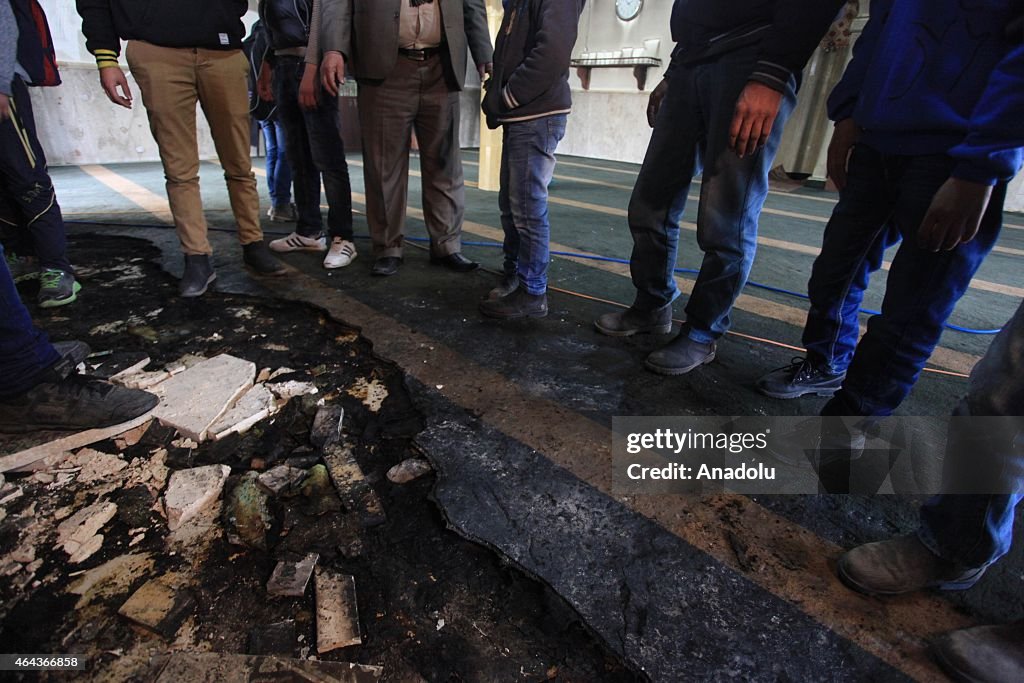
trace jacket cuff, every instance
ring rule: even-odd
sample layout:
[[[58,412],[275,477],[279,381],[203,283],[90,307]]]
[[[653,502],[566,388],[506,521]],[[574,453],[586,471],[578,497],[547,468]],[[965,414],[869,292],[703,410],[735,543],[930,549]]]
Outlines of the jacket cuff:
[[[118,54],[116,51],[107,49],[98,49],[94,51],[94,55],[98,69],[100,69],[119,66],[118,59]]]
[[[955,178],[984,185],[991,186],[995,186],[999,179],[998,175],[994,173],[992,168],[965,160],[960,162],[955,165],[950,175]]]
[[[792,72],[787,68],[769,61],[762,60],[757,63],[753,72],[750,77],[750,80],[754,80],[780,92],[785,92],[786,89],[792,76]]]
[[[502,90],[502,100],[508,110],[519,108],[520,104],[515,98],[508,84]]]

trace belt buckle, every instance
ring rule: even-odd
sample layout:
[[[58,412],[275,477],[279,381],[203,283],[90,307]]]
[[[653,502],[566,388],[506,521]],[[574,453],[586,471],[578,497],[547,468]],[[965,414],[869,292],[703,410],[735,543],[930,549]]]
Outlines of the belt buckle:
[[[406,56],[410,59],[417,61],[425,61],[427,57],[425,49],[406,49]]]

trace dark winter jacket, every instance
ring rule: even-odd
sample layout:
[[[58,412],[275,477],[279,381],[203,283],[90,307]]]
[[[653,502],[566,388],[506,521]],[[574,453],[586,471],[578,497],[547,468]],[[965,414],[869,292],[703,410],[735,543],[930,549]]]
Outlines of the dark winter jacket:
[[[783,91],[791,75],[797,78],[831,23],[836,17],[845,0],[676,0],[671,15],[672,38],[677,44],[666,76],[671,77],[672,70],[677,66],[712,59],[740,49],[756,46],[759,59],[749,79]]]
[[[83,20],[83,29],[89,51],[95,55],[100,66],[115,64],[122,40],[142,40],[158,46],[215,49],[240,49],[244,34],[244,28],[241,18],[248,10],[248,0],[76,0],[78,12]]]
[[[312,0],[260,0],[258,7],[260,17],[265,27],[272,49],[281,49],[299,47],[304,47],[308,44],[312,13]]]
[[[492,77],[485,85],[487,91],[482,104],[489,128],[495,128],[504,123],[519,122],[567,112],[571,111],[571,93],[568,80],[570,59],[577,35],[579,18],[586,0],[509,0],[496,42]]]
[[[871,17],[854,49],[854,57],[829,98],[829,116],[835,121],[852,118],[863,130],[859,141],[881,152],[902,155],[949,154],[959,162],[951,174],[960,179],[992,185],[999,180],[1008,180],[1020,169],[1024,155],[1024,55],[1020,29],[1024,6],[1019,0],[987,0],[984,9],[969,10],[956,0],[871,0]]]
[[[18,28],[17,61],[29,76],[28,84],[35,86],[56,86],[61,82],[57,67],[53,43],[45,13],[37,0],[10,0]]]

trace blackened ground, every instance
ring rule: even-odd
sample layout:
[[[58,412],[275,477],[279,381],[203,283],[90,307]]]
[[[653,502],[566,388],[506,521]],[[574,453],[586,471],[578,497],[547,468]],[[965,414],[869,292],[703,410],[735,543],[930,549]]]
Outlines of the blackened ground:
[[[404,486],[392,485],[383,475],[393,465],[417,454],[411,442],[424,423],[411,402],[401,371],[375,357],[369,345],[354,332],[309,306],[214,293],[190,302],[176,297],[176,281],[151,262],[160,252],[145,242],[117,237],[78,234],[71,245],[84,288],[77,303],[45,313],[31,305],[37,321],[55,339],[84,339],[97,351],[145,351],[155,368],[191,353],[207,357],[226,352],[255,362],[258,368],[293,368],[291,378],[315,381],[320,393],[291,402],[283,412],[246,433],[192,449],[174,443],[174,434],[153,425],[140,443],[121,452],[127,462],[165,446],[170,470],[212,463],[230,464],[233,477],[295,457],[316,457],[307,435],[319,400],[345,407],[345,433],[363,469],[383,501],[388,522],[367,531],[349,522],[350,515],[308,516],[297,501],[275,500],[270,552],[239,548],[219,538],[196,569],[194,626],[186,646],[228,653],[246,653],[255,647],[251,633],[282,620],[295,619],[295,639],[279,653],[290,657],[316,653],[312,589],[302,598],[268,598],[264,587],[278,555],[318,551],[321,564],[355,577],[365,644],[323,655],[323,659],[383,665],[387,680],[472,681],[624,681],[635,680],[581,624],[577,616],[551,589],[501,562],[497,555],[450,532],[431,499],[433,475]],[[36,553],[45,560],[36,576],[43,584],[21,588],[0,578],[0,647],[4,652],[91,652],[102,671],[141,642],[157,653],[170,647],[161,637],[133,629],[115,612],[132,591],[161,571],[186,569],[184,560],[166,552],[166,524],[151,508],[155,501],[144,486],[113,491],[107,498],[118,504],[118,516],[106,526],[104,548],[80,566],[70,567],[51,536],[41,537]],[[151,530],[133,552],[153,552],[156,565],[118,593],[99,600],[84,614],[76,614],[75,597],[67,594],[70,572],[91,568],[128,552],[129,531],[143,526]],[[0,556],[11,552],[26,521],[17,517],[34,503],[42,514],[64,506],[83,507],[96,498],[73,483],[53,490],[22,480],[27,495],[7,507],[7,519],[0,523]],[[389,392],[379,411],[372,412],[353,389],[359,379],[380,381]],[[0,452],[9,452],[20,440],[0,438]],[[114,441],[94,445],[97,450],[119,453]],[[21,287],[24,300],[34,302],[34,284]]]

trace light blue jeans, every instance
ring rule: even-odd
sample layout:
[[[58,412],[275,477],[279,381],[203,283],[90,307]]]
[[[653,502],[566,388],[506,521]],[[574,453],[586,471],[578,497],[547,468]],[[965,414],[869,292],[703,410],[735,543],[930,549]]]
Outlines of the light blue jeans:
[[[522,122],[503,124],[503,145],[500,172],[499,206],[504,234],[504,270],[506,274],[518,273],[520,281],[528,293],[538,295],[546,293],[548,264],[550,259],[550,225],[548,215],[548,187],[553,176],[556,161],[554,153],[565,133],[567,117],[564,113]]]
[[[1014,509],[1024,496],[1024,418],[1020,417],[1024,410],[1024,303],[972,371],[968,394],[957,409],[958,414],[977,418],[1002,417],[1014,419],[970,422],[958,439],[951,438],[947,454],[947,475],[959,480],[966,476],[976,476],[980,468],[998,493],[986,495],[943,494],[932,499],[922,508],[919,536],[924,544],[939,556],[967,567],[981,567],[993,562],[1009,552],[1013,536]]]

